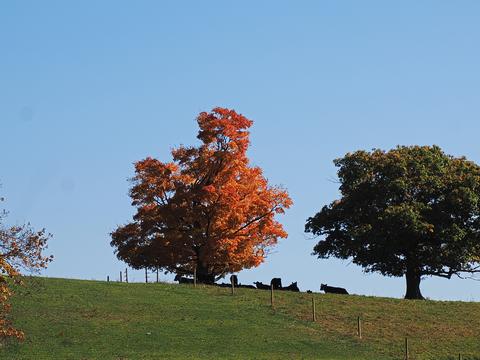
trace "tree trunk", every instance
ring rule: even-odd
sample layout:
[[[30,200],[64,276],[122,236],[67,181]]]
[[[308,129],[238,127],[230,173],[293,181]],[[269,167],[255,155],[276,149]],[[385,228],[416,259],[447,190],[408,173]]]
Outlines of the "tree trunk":
[[[196,266],[196,271],[197,281],[198,283],[209,284],[214,284],[215,280],[215,274],[212,274],[208,272],[208,268],[207,267],[202,265],[200,261],[199,261]]]
[[[421,293],[420,289],[421,275],[420,271],[414,268],[408,268],[406,272],[406,290],[405,299],[416,299],[423,300],[424,298]]]

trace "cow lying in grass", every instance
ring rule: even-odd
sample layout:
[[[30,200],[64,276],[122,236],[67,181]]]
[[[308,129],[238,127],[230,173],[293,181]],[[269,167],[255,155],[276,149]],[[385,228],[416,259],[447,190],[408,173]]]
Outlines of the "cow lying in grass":
[[[297,285],[297,282],[292,282],[292,284],[290,284],[290,285],[286,287],[283,287],[279,290],[289,291],[298,292],[300,291]]]
[[[297,282],[294,282],[290,285],[286,287],[282,287],[281,285],[281,281],[279,278],[276,278],[272,279],[271,284],[270,286],[262,283],[260,282],[255,282],[256,288],[259,289],[263,290],[267,290],[271,289],[271,287],[276,290],[290,291],[299,292],[299,289],[297,285]]]
[[[338,287],[332,287],[325,284],[321,284],[320,290],[326,292],[324,293],[341,294],[349,294],[346,289]]]
[[[254,282],[254,285],[255,283],[257,289],[268,290],[272,287],[271,286],[264,284],[260,282]]]

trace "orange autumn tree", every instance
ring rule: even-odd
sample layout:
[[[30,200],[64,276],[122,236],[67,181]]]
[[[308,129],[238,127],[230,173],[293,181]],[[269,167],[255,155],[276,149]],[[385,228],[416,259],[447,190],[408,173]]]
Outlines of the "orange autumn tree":
[[[0,342],[9,338],[24,339],[24,333],[20,330],[14,328],[11,320],[9,314],[11,307],[9,300],[12,295],[12,291],[10,286],[12,282],[18,284],[22,284],[21,269],[35,272],[46,267],[53,258],[52,256],[44,256],[43,253],[47,246],[47,240],[52,236],[46,233],[44,229],[39,231],[34,231],[29,224],[8,227],[2,223],[7,213],[1,210],[0,215]],[[0,202],[4,200],[0,197]]]
[[[249,131],[252,121],[232,110],[217,107],[209,113],[201,112],[197,119],[200,130],[197,137],[202,143],[197,147],[182,147],[172,150],[173,162],[165,163],[150,157],[135,163],[135,175],[131,180],[133,184],[130,193],[136,212],[132,222],[117,228],[112,234],[112,244],[118,257],[134,268],[159,268],[165,271],[185,275],[192,275],[196,269],[198,282],[211,283],[229,273],[257,266],[262,263],[269,248],[276,244],[279,238],[286,238],[287,234],[275,217],[291,206],[292,202],[285,190],[279,187],[270,186],[259,167],[250,166],[247,154],[249,143]]]

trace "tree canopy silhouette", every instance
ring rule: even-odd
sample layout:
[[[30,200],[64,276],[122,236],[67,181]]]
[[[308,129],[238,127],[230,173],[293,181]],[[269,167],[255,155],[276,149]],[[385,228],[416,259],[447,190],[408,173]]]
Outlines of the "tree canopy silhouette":
[[[212,283],[217,278],[242,269],[258,266],[264,259],[267,249],[276,244],[278,238],[285,238],[287,234],[275,219],[275,214],[281,214],[293,203],[283,188],[269,186],[260,168],[250,166],[247,154],[249,143],[249,129],[253,122],[232,110],[216,107],[211,113],[201,112],[197,119],[200,130],[197,137],[201,142],[201,146],[181,147],[172,150],[173,161],[166,163],[149,157],[135,163],[135,176],[131,180],[133,184],[130,193],[136,212],[132,222],[117,228],[112,234],[111,244],[115,249],[118,258],[135,268],[158,268],[180,274],[192,274],[195,270],[199,282]]]
[[[341,197],[307,220],[306,231],[324,237],[314,248],[314,253],[320,258],[335,257],[343,259],[352,259],[354,263],[361,266],[368,272],[378,272],[386,276],[406,277],[406,299],[423,299],[420,289],[421,278],[425,276],[438,276],[450,279],[454,275],[462,276],[480,272],[480,167],[463,157],[457,158],[446,154],[437,146],[400,146],[387,152],[380,150],[354,152],[334,161],[338,169]]]

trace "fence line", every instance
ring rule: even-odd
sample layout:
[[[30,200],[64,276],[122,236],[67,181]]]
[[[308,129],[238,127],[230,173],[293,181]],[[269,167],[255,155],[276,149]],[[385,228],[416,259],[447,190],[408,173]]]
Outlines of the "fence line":
[[[411,360],[411,351],[408,337],[404,337],[404,347],[403,351],[404,355],[403,360]],[[312,322],[316,322],[317,318],[316,305],[315,298],[312,294],[311,302]],[[364,334],[363,335],[362,318],[359,316],[357,316],[357,335],[359,339],[362,339]],[[273,310],[275,307],[275,300],[273,283],[270,287],[270,305]],[[129,282],[128,273],[128,268],[125,268],[125,277],[123,278],[122,270],[119,273],[119,282],[122,284],[123,280],[127,283]],[[232,278],[231,279],[231,295],[235,295],[236,288]],[[196,269],[194,269],[193,280],[193,284],[196,288],[197,282]],[[148,270],[149,269],[145,268],[145,283],[148,283]],[[159,270],[158,268],[155,270],[156,274],[156,282],[159,283]],[[458,354],[458,360],[465,359],[460,352]],[[106,282],[110,283],[110,277],[108,274],[106,277]]]

